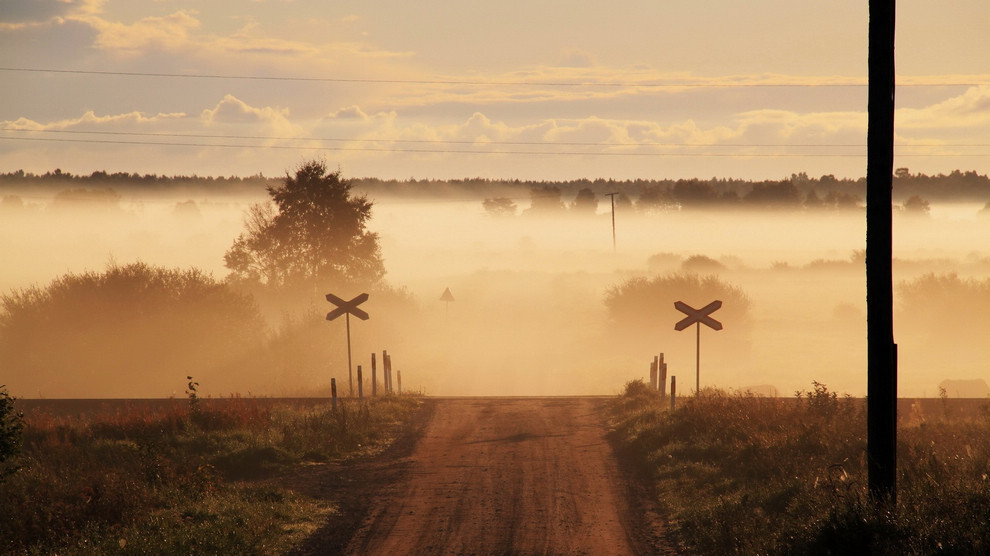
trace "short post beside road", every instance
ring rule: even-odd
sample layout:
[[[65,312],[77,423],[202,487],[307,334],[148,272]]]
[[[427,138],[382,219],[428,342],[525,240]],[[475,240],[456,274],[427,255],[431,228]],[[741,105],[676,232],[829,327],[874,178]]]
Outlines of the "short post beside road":
[[[371,355],[372,381],[372,397],[376,397],[377,393],[377,378],[376,357],[376,353],[373,352]]]
[[[661,393],[662,398],[666,396],[667,365],[664,361],[664,355],[662,352],[659,356],[658,376],[659,380]]]
[[[358,364],[357,369],[358,393],[359,399],[363,399],[363,383],[362,366]]]
[[[331,377],[331,387],[332,407],[333,411],[337,409],[337,392],[336,379]]]
[[[401,371],[397,369],[396,373],[397,383],[398,392],[401,396],[402,390],[402,378]]]
[[[657,382],[658,378],[656,357],[650,364],[650,384],[652,389],[657,390]]]
[[[670,403],[670,407],[671,411],[675,411],[676,395],[676,376],[671,376],[671,386]]]

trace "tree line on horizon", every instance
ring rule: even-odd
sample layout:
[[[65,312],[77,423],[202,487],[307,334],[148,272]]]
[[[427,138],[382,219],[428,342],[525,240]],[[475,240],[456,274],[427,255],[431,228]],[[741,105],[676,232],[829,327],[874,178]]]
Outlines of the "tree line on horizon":
[[[367,194],[412,197],[473,197],[493,199],[518,199],[529,197],[547,207],[559,190],[560,196],[574,199],[578,208],[589,206],[589,192],[598,198],[615,192],[617,202],[633,201],[642,209],[699,206],[731,206],[737,203],[789,206],[819,206],[837,208],[853,208],[865,204],[866,178],[837,178],[829,173],[816,178],[801,172],[778,180],[747,180],[731,178],[651,179],[582,179],[561,181],[475,178],[451,179],[385,179],[369,177],[349,179],[354,188]],[[56,169],[40,175],[20,170],[0,174],[0,191],[31,188],[57,189],[166,192],[177,189],[204,189],[224,193],[253,192],[285,178],[267,177],[261,174],[246,177],[228,176],[166,175],[97,171],[87,175],[78,175]],[[990,176],[973,171],[955,170],[948,174],[911,173],[908,168],[898,168],[893,175],[894,199],[901,203],[915,196],[929,201],[964,200],[990,202]]]

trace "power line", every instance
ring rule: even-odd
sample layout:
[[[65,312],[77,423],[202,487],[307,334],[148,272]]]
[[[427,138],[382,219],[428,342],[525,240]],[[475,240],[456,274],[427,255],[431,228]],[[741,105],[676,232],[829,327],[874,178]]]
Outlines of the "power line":
[[[766,87],[796,88],[866,87],[867,83],[862,81],[835,83],[809,83],[797,81],[776,83],[707,81],[681,82],[638,82],[560,81],[491,81],[464,79],[386,79],[277,76],[222,74],[204,74],[122,71],[43,68],[0,67],[0,71],[12,72],[135,77],[197,79],[308,82],[367,84],[436,85],[505,86],[589,87],[632,88],[758,88]],[[897,87],[976,86],[983,85],[989,82],[933,82],[899,83]]]
[[[115,145],[235,148],[285,150],[321,150],[347,152],[364,152],[440,154],[491,155],[572,156],[615,157],[625,156],[640,157],[722,157],[745,158],[865,158],[867,153],[760,153],[738,152],[733,153],[667,152],[619,152],[611,151],[601,152],[526,150],[465,150],[418,148],[354,147],[333,146],[269,145],[226,143],[106,140],[98,139],[81,139],[46,137],[8,137],[0,136],[0,140]],[[981,157],[990,156],[986,153],[902,153],[898,157]]]
[[[381,143],[441,144],[464,145],[480,145],[476,141],[462,140],[427,139],[354,138],[300,137],[260,135],[199,134],[193,133],[136,132],[49,129],[37,129],[0,127],[0,131],[31,133],[82,134],[118,136],[228,139],[274,140],[291,141],[309,141]],[[704,144],[690,143],[644,142],[633,143],[553,141],[489,141],[482,145],[539,146],[583,146],[606,147],[667,147],[690,148],[725,147],[739,148],[758,147],[853,148],[866,148],[865,143],[855,144],[810,144],[738,143]],[[945,145],[924,145],[928,146],[947,146]]]

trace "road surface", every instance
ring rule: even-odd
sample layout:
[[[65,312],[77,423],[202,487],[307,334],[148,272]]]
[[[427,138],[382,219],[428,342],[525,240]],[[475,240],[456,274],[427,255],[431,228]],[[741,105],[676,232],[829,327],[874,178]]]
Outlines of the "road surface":
[[[423,434],[404,463],[400,478],[379,491],[346,548],[348,554],[578,554],[601,555],[643,554],[657,552],[658,521],[645,516],[608,443],[600,409],[605,400],[598,398],[471,398],[434,400],[435,408]]]

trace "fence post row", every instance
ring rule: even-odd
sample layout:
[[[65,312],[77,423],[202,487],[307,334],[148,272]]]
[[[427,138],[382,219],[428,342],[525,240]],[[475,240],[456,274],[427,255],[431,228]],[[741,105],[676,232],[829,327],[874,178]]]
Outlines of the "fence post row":
[[[650,384],[652,389],[657,389],[657,381],[658,377],[657,370],[656,358],[650,363]]]
[[[337,392],[336,379],[331,377],[331,387],[332,407],[333,411],[337,409]]]

